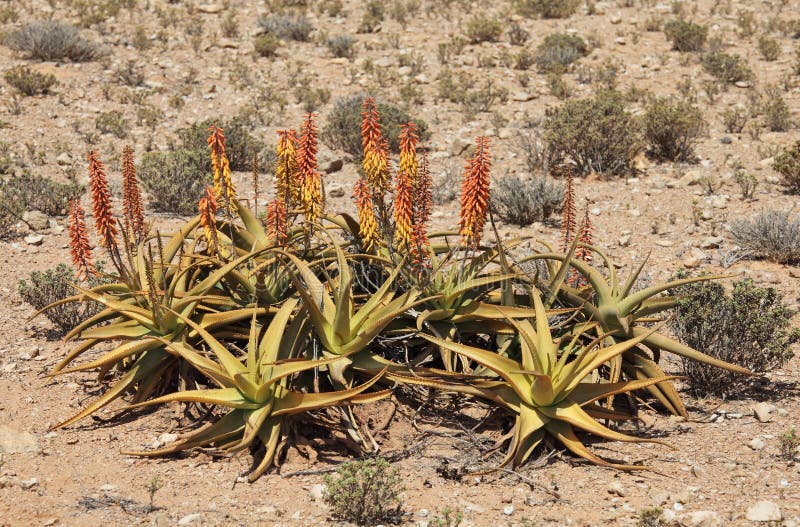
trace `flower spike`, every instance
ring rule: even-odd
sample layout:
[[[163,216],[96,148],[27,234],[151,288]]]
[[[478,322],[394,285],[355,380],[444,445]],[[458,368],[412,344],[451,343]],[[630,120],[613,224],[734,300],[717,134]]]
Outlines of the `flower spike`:
[[[91,151],[88,155],[89,167],[89,181],[91,190],[93,206],[93,214],[97,232],[100,237],[102,246],[113,252],[117,247],[117,227],[111,206],[111,195],[104,167],[101,161],[99,160],[95,151]]]
[[[476,142],[476,148],[473,157],[467,161],[462,186],[459,232],[468,246],[476,250],[480,243],[483,229],[486,223],[489,203],[489,193],[491,160],[489,150],[489,140],[485,137],[477,137]]]
[[[300,203],[307,220],[315,223],[321,215],[324,206],[321,184],[321,176],[317,169],[317,135],[313,113],[307,113],[305,119],[297,153],[296,160],[300,183]]]
[[[96,270],[93,264],[91,251],[85,221],[85,214],[84,210],[80,205],[76,197],[70,202],[68,221],[72,261],[77,271],[77,277],[80,281],[87,279],[89,275],[96,274]]]

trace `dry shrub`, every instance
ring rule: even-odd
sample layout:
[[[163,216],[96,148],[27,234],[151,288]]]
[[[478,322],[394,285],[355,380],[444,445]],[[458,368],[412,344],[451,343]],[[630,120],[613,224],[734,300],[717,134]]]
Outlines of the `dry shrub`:
[[[7,35],[4,41],[7,46],[23,53],[29,58],[44,61],[62,61],[66,59],[76,62],[91,61],[102,55],[100,48],[95,44],[81,37],[78,29],[73,26],[52,20],[30,22]]]
[[[734,220],[731,225],[731,233],[736,243],[756,257],[763,258],[784,264],[800,262],[800,221],[789,217],[789,212],[770,210],[762,213],[750,220]]]
[[[492,203],[498,215],[505,222],[521,226],[526,226],[538,221],[543,221],[560,208],[564,195],[564,186],[559,182],[546,176],[535,176],[527,179],[514,174],[504,176],[496,181],[491,194]]]

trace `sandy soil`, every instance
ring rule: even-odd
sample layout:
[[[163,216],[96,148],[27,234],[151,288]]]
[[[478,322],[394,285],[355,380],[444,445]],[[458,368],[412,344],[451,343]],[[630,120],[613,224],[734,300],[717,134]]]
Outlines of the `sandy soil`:
[[[249,104],[261,109],[262,123],[255,131],[272,145],[275,129],[298,125],[304,111],[295,96],[294,82],[303,75],[330,90],[331,100],[318,109],[322,123],[337,96],[371,92],[401,103],[399,87],[409,82],[422,92],[422,102],[409,110],[429,122],[434,173],[457,182],[465,147],[480,133],[492,137],[496,176],[526,170],[516,139],[522,123],[541,116],[560,101],[548,93],[546,77],[529,69],[530,84],[523,88],[516,78],[521,72],[501,66],[480,67],[478,57],[500,59],[505,51],[518,51],[504,35],[500,42],[467,46],[450,67],[509,89],[510,99],[466,122],[458,105],[437,100],[437,44],[461,33],[471,15],[486,9],[426,0],[405,28],[387,15],[379,33],[356,34],[362,11],[361,1],[344,1],[345,15],[334,18],[310,8],[306,16],[317,29],[313,42],[286,42],[276,58],[253,58],[251,41],[266,4],[237,0],[211,7],[142,0],[139,6],[82,31],[110,51],[104,60],[78,64],[34,63],[0,45],[0,70],[22,63],[55,74],[60,83],[53,95],[13,99],[11,86],[0,84],[0,140],[9,144],[18,165],[60,180],[72,172],[84,179],[84,152],[93,147],[110,164],[111,179],[119,180],[117,160],[122,144],[133,144],[138,155],[149,147],[164,148],[174,129],[205,118],[232,115]],[[253,460],[250,455],[216,459],[202,453],[167,459],[138,459],[120,453],[153,445],[165,433],[179,433],[186,423],[165,407],[134,420],[110,423],[88,420],[64,430],[49,431],[49,427],[74,413],[102,388],[90,375],[46,376],[70,346],[48,337],[46,320],[26,321],[31,312],[15,292],[18,280],[69,258],[63,229],[48,229],[40,246],[30,246],[21,239],[0,241],[0,425],[27,441],[30,452],[6,453],[0,457],[0,526],[58,525],[319,525],[331,521],[327,506],[314,497],[325,473],[345,458],[342,451],[292,448],[282,469],[248,485],[243,478]],[[800,524],[800,465],[779,458],[778,439],[792,426],[800,427],[800,360],[796,357],[781,370],[770,373],[767,388],[732,401],[698,400],[685,393],[691,416],[685,420],[645,411],[639,432],[662,437],[674,447],[596,443],[596,452],[611,458],[644,462],[653,470],[629,475],[583,464],[566,454],[551,453],[514,474],[502,472],[445,480],[446,469],[472,467],[492,437],[469,434],[450,410],[435,414],[399,403],[393,421],[375,437],[402,473],[405,525],[431,525],[446,507],[464,512],[463,526],[638,525],[640,510],[659,506],[683,525],[751,525],[746,510],[763,499],[779,505],[786,527]],[[728,232],[729,221],[765,210],[795,208],[796,197],[783,193],[769,158],[800,137],[796,126],[784,133],[726,134],[719,115],[771,83],[781,83],[794,119],[800,119],[797,76],[793,74],[795,40],[775,32],[782,50],[777,62],[763,61],[755,45],[771,17],[800,18],[800,3],[789,0],[779,15],[776,2],[708,2],[685,2],[687,14],[747,59],[757,76],[753,88],[732,86],[710,101],[701,85],[707,78],[695,56],[673,52],[663,33],[643,29],[649,17],[673,18],[668,3],[596,2],[593,15],[584,8],[565,21],[519,18],[504,0],[487,9],[506,24],[514,20],[531,33],[531,50],[550,32],[572,30],[600,45],[580,63],[597,67],[610,60],[619,65],[618,88],[634,87],[659,95],[677,93],[680,83],[691,82],[710,129],[697,146],[698,164],[658,164],[642,156],[640,176],[632,179],[588,179],[578,182],[579,205],[590,209],[598,243],[627,271],[652,250],[648,272],[654,280],[668,279],[698,250],[705,252],[699,269],[716,272],[735,248]],[[750,274],[759,284],[775,286],[795,308],[800,300],[799,271],[787,266],[743,260],[724,270]],[[21,0],[0,3],[18,10],[19,19],[0,28],[7,31],[30,19],[63,15],[77,23],[78,8],[56,1]],[[326,176],[326,185],[342,184],[345,196],[328,198],[329,209],[348,209],[357,167],[348,161],[342,170]],[[132,123],[126,140],[94,131],[97,114],[119,109]],[[319,39],[321,29],[331,35],[352,34],[358,42],[355,59],[334,59]],[[760,187],[753,201],[742,200],[732,175],[737,163],[758,177]],[[501,235],[558,239],[558,225],[547,223],[524,228],[500,225]],[[145,74],[144,86],[130,89],[116,81],[115,70],[133,59]],[[457,201],[437,206],[435,227],[453,227],[457,213]],[[752,11],[759,28],[754,36],[738,36],[738,10]],[[239,37],[221,37],[221,24],[231,10],[237,14]],[[137,110],[147,105],[158,111],[154,128],[136,124]],[[411,78],[400,65],[401,54],[422,60],[422,73]],[[153,40],[151,49],[140,52],[131,45],[137,25]],[[713,176],[721,186],[710,196],[693,182],[701,175]],[[760,400],[773,405],[768,423],[756,420],[751,407]],[[576,72],[564,75],[578,98],[598,88],[578,83]],[[726,239],[719,248],[698,249],[710,235]],[[204,28],[199,46],[185,30],[190,24]],[[394,403],[382,403],[364,415],[385,416]],[[266,93],[286,98],[285,107],[267,102]],[[151,498],[148,487],[156,477],[162,486]],[[486,410],[470,407],[468,414],[481,420]],[[347,158],[342,152],[324,150],[327,158]],[[159,225],[175,225],[177,219],[161,216]],[[180,109],[169,104],[176,93],[183,100]],[[239,174],[246,195],[248,175]],[[764,448],[752,448],[759,437]]]

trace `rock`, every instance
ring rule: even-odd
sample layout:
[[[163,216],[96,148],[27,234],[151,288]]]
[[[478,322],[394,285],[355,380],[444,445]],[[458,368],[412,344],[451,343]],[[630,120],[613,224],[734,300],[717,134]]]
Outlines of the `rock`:
[[[73,161],[69,153],[67,152],[62,152],[62,153],[58,155],[56,159],[56,163],[61,166],[70,165],[71,165]]]
[[[750,88],[754,85],[751,81],[738,81],[734,83],[735,87],[746,89],[746,88]]]
[[[664,247],[670,247],[674,245],[674,242],[670,240],[658,240],[654,243],[659,246]]]
[[[626,493],[625,489],[621,482],[617,481],[611,483],[607,489],[610,494],[615,495],[621,497],[625,497]]]
[[[23,239],[28,245],[37,246],[43,244],[44,236],[40,234],[29,234]]]
[[[601,214],[601,210],[599,207],[595,207],[590,210],[590,213],[594,216],[598,216]]]
[[[23,220],[28,223],[33,230],[38,231],[49,229],[50,225],[49,217],[45,214],[37,210],[32,210],[24,213],[23,216]]]
[[[335,198],[342,197],[346,194],[342,185],[334,182],[327,185],[326,186],[329,196]]]
[[[684,260],[683,260],[682,264],[685,268],[690,269],[694,269],[700,267],[702,261],[696,258],[691,257]]]
[[[624,247],[628,247],[630,244],[631,240],[631,236],[629,235],[623,235],[625,236],[620,236],[617,241],[618,241],[619,246]]]
[[[403,66],[399,68],[398,69],[398,74],[404,77],[408,76],[412,73],[413,69],[409,66]]]
[[[703,175],[700,171],[692,170],[686,172],[686,174],[679,179],[678,182],[680,186],[688,186],[695,185],[699,184],[703,177]]]
[[[703,468],[695,465],[696,466],[692,466],[691,470],[693,475],[699,479],[704,479],[707,477],[707,473],[706,469]]]
[[[24,490],[28,490],[32,488],[38,484],[38,482],[37,478],[31,478],[27,480],[23,480],[19,482],[20,487]]]
[[[515,509],[513,505],[508,505],[503,508],[503,514],[507,516],[511,516],[514,512]]]
[[[309,491],[309,495],[312,500],[318,501],[323,499],[324,495],[327,490],[327,486],[324,484],[315,484],[310,487]]]
[[[317,157],[320,169],[320,170],[326,174],[334,173],[340,171],[343,167],[344,163],[344,159],[336,154],[332,151],[326,148],[321,148]]]
[[[667,503],[670,494],[665,491],[661,491],[653,494],[652,493],[653,505],[660,507]]]
[[[762,423],[765,423],[770,421],[772,417],[771,415],[771,406],[768,404],[763,402],[759,402],[753,405],[753,413],[757,420]]]
[[[708,249],[719,248],[722,243],[724,242],[724,238],[719,236],[711,236],[704,239],[700,246],[701,249]]]
[[[178,520],[177,525],[187,525],[192,523],[202,518],[202,513],[193,513],[184,516]]]
[[[694,258],[701,261],[710,260],[710,256],[701,250],[697,248],[691,248],[689,256],[690,258]]]
[[[761,438],[757,437],[753,439],[752,439],[749,444],[750,448],[754,450],[761,450],[765,447],[765,443],[764,442]]]
[[[174,433],[163,433],[158,437],[158,441],[162,444],[167,444],[175,442],[178,438],[178,435]]]
[[[18,453],[37,453],[41,451],[38,441],[34,435],[27,432],[21,432],[13,429],[5,425],[0,424],[0,453],[5,453],[9,454]]]
[[[724,524],[723,520],[719,514],[715,511],[703,510],[689,513],[687,516],[687,520],[685,524],[691,527],[722,527]]]
[[[621,23],[622,20],[620,16],[612,16],[610,19],[610,23],[616,25],[620,23]]]
[[[525,91],[519,91],[521,92],[516,92],[512,94],[511,99],[517,102],[527,102],[537,98],[537,95],[533,93]]]
[[[626,39],[623,37],[618,37],[613,41],[618,45],[626,45]]]
[[[747,509],[746,516],[747,520],[758,522],[780,522],[782,519],[782,513],[778,505],[771,501],[764,500],[758,502]]]
[[[221,4],[203,4],[196,7],[197,10],[203,13],[210,14],[214,14],[222,12],[226,8]]]
[[[384,68],[391,67],[394,63],[394,59],[391,57],[382,57],[373,61],[373,65],[376,67]]]

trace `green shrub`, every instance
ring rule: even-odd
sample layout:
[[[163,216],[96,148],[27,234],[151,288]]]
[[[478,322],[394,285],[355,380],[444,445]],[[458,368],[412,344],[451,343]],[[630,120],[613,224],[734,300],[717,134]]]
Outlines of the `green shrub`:
[[[775,158],[772,166],[783,178],[782,184],[788,187],[791,192],[796,193],[800,193],[800,140],[793,145],[788,147]]]
[[[753,219],[736,219],[731,224],[731,233],[736,243],[755,257],[764,258],[784,264],[800,263],[800,221],[790,218],[789,213],[785,211],[771,210],[761,213]]]
[[[790,318],[794,313],[782,302],[782,296],[773,288],[757,287],[749,278],[734,282],[732,292],[727,295],[723,284],[709,281],[685,285],[671,292],[680,296],[672,326],[677,337],[687,344],[715,358],[745,367],[755,373],[764,373],[780,367],[793,356],[789,346],[800,338],[800,330],[791,328]],[[692,360],[683,360],[683,372],[691,389],[699,395],[727,396],[737,394],[751,382],[751,377],[733,373]]]
[[[780,457],[786,461],[792,461],[800,456],[800,436],[793,427],[792,427],[779,437],[779,448],[778,448]]]
[[[484,42],[495,42],[499,40],[503,30],[503,24],[497,19],[481,14],[473,17],[467,23],[465,34],[469,41],[473,44]]]
[[[706,132],[707,126],[700,109],[687,100],[675,100],[668,98],[655,98],[648,106],[643,117],[643,126],[645,139],[649,145],[651,153],[656,159],[674,161],[691,161],[695,159],[694,146],[698,138]]]
[[[59,183],[41,175],[35,175],[25,171],[0,181],[0,198],[5,206],[13,208],[21,213],[30,210],[38,210],[50,216],[59,216],[65,214],[70,199],[81,194],[84,186],[73,182],[69,183]]]
[[[327,47],[334,57],[341,58],[352,58],[355,54],[355,50],[354,46],[356,41],[351,35],[337,35],[337,36],[326,39],[326,45]]]
[[[314,29],[310,22],[303,16],[291,16],[275,14],[260,19],[258,23],[267,33],[274,35],[283,40],[291,40],[305,42],[310,41],[310,36]]]
[[[563,201],[564,187],[560,182],[546,176],[535,176],[531,178],[523,178],[515,174],[505,176],[495,181],[491,193],[491,201],[498,215],[504,222],[513,224],[523,227],[537,221],[541,222],[549,217],[560,208]]]
[[[780,45],[778,41],[766,35],[762,35],[758,41],[758,49],[763,58],[767,61],[776,61],[780,54]]]
[[[694,52],[702,50],[706,41],[708,30],[707,26],[697,24],[679,19],[668,21],[664,26],[664,32],[666,36],[672,43],[674,50],[685,52]]]
[[[455,77],[449,69],[443,69],[439,75],[438,84],[439,97],[461,105],[465,119],[470,120],[479,112],[488,112],[493,104],[507,101],[508,91],[505,87],[498,87],[493,78],[488,78],[482,83],[476,83],[474,78],[462,70]]]
[[[347,97],[341,97],[336,100],[321,133],[321,138],[329,147],[343,150],[355,156],[362,156],[362,144],[360,131],[361,121],[361,111],[364,96],[358,95]],[[378,108],[382,130],[389,143],[391,152],[399,152],[399,136],[401,124],[413,121],[417,126],[421,141],[426,140],[430,135],[425,121],[414,118],[399,108],[390,104],[378,103]]]
[[[203,189],[212,182],[208,153],[203,150],[179,149],[165,152],[151,152],[143,155],[137,174],[149,197],[149,204],[156,211],[190,215],[196,212],[198,200],[202,197]]]
[[[112,110],[111,111],[100,113],[96,118],[95,122],[96,128],[99,132],[111,134],[121,139],[127,138],[130,126],[129,122],[120,111]]]
[[[518,23],[515,22],[510,25],[508,30],[509,40],[511,44],[517,46],[521,46],[525,44],[530,37],[530,33],[526,30]]]
[[[554,33],[546,36],[543,42],[537,47],[534,61],[541,72],[563,72],[571,64],[580,58],[589,54],[590,48],[583,39],[576,35]]]
[[[775,85],[769,86],[765,89],[764,98],[765,101],[762,108],[764,115],[764,124],[770,131],[777,132],[784,132],[789,130],[792,126],[791,112],[788,105],[782,95],[781,90]]]
[[[547,110],[544,123],[544,138],[550,155],[560,163],[570,161],[574,164],[576,175],[586,175],[593,172],[607,176],[618,175],[627,175],[634,172],[633,161],[642,148],[641,131],[638,123],[634,116],[625,109],[623,96],[615,91],[602,91],[592,98],[568,101],[559,107]]]
[[[731,84],[752,79],[754,75],[744,59],[735,54],[730,54],[720,51],[706,53],[702,60],[702,66],[707,72],[722,82]]]
[[[79,30],[73,26],[52,20],[30,22],[19,29],[11,32],[4,38],[4,43],[12,49],[22,52],[29,58],[44,61],[62,61],[66,59],[76,62],[89,61],[96,59],[102,54],[98,46],[80,36]]]
[[[580,4],[580,0],[514,0],[513,4],[519,14],[526,16],[540,16],[543,18],[566,18],[574,14]]]
[[[255,51],[259,56],[266,57],[271,57],[275,55],[280,45],[280,39],[276,36],[268,32],[267,34],[263,34],[256,37],[253,42]]]
[[[338,468],[335,478],[329,475],[324,478],[327,488],[324,499],[331,508],[333,517],[361,525],[374,525],[381,522],[395,522],[400,519],[402,503],[398,497],[402,489],[398,470],[394,468],[384,459],[378,458],[344,463]]]
[[[746,125],[749,118],[748,112],[744,108],[738,107],[730,108],[723,111],[721,118],[724,126],[727,133],[741,133]]]
[[[254,123],[248,115],[238,115],[226,121],[210,119],[195,123],[177,131],[178,143],[170,145],[172,149],[182,149],[205,153],[207,160],[207,166],[209,173],[211,169],[209,152],[207,141],[209,127],[216,124],[222,128],[226,141],[226,154],[229,160],[230,166],[233,171],[250,171],[254,155],[258,155],[262,159],[266,158],[266,145],[261,139],[251,133]]]
[[[7,83],[24,95],[29,96],[44,94],[48,93],[51,87],[58,83],[54,75],[38,72],[26,66],[17,66],[5,72],[4,78]]]
[[[72,286],[77,280],[72,270],[64,264],[59,264],[54,268],[43,271],[35,271],[30,274],[28,281],[20,280],[18,284],[18,293],[26,303],[30,304],[34,309],[39,310],[52,303],[73,295],[77,292]],[[74,302],[66,303],[47,310],[44,314],[53,324],[63,332],[67,332],[83,321],[100,311],[103,305],[92,301],[78,303]],[[90,276],[86,285],[93,287],[107,281],[100,276]]]
[[[667,527],[668,523],[664,516],[662,508],[647,508],[639,511],[639,520],[637,524],[638,527]]]

